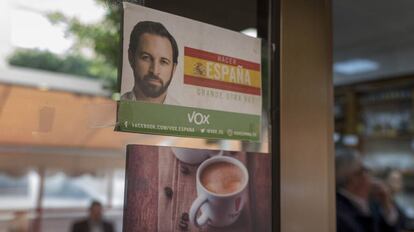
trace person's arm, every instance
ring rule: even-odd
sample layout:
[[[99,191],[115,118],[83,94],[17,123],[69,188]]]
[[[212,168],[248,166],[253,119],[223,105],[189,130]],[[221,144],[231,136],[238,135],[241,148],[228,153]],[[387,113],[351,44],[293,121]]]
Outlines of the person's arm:
[[[392,199],[392,196],[389,189],[382,181],[376,180],[373,183],[373,194],[374,198],[378,201],[381,207],[381,214],[383,215],[384,219],[387,224],[392,225],[397,224],[398,220],[398,212],[396,208]]]
[[[373,195],[375,199],[379,203],[380,209],[380,213],[382,217],[381,227],[381,231],[388,232],[396,232],[400,230],[400,216],[398,210],[393,201],[392,196],[389,190],[385,184],[381,181],[375,180],[373,183]]]

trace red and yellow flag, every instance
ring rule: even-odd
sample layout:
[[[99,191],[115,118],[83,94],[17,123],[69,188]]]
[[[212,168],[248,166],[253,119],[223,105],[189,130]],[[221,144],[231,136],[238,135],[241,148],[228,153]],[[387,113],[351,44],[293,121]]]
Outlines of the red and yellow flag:
[[[260,64],[240,59],[222,55],[187,47],[185,47],[184,56],[184,84],[213,88],[237,92],[254,95],[261,95],[261,83]]]

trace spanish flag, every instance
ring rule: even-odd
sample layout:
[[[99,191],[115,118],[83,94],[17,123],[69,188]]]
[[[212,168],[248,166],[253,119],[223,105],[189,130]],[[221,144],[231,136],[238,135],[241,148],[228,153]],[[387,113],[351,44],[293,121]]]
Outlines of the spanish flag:
[[[184,54],[184,83],[190,85],[212,88],[261,96],[261,83],[260,64],[240,59],[214,53],[192,48],[185,47]]]

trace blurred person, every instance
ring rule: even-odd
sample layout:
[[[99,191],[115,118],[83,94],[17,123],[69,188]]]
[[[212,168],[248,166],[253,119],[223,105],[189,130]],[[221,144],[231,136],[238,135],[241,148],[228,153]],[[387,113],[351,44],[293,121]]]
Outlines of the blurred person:
[[[89,209],[89,213],[88,218],[82,220],[74,223],[72,227],[71,232],[114,232],[114,229],[113,224],[103,219],[103,215],[102,211],[103,211],[101,203],[97,201],[93,201],[90,206]]]
[[[360,156],[356,151],[346,148],[342,148],[337,150],[335,159],[336,185],[337,228],[337,232],[396,232],[400,231],[399,214],[393,202],[390,191],[384,183],[373,178],[363,164]]]
[[[403,182],[402,175],[401,171],[400,171],[396,169],[389,169],[391,170],[387,170],[385,174],[385,181],[387,185],[390,189],[392,195],[394,196],[402,191],[403,186]]]
[[[122,95],[120,100],[134,100],[145,101],[155,103],[169,103],[169,98],[167,98],[167,90],[172,80],[178,61],[178,49],[177,42],[167,29],[160,22],[142,21],[136,24],[131,32],[128,53],[128,59],[134,75],[134,85],[132,90]]]
[[[8,231],[9,232],[29,232],[29,220],[27,216],[27,213],[23,211],[18,211],[14,213],[14,218],[9,222]]]
[[[397,197],[402,197],[401,192],[402,194],[403,186],[403,177],[401,171],[397,169],[386,169],[382,177],[384,180],[390,191],[391,196],[395,206],[399,213],[400,217],[399,224],[400,224],[402,228],[407,229],[412,226],[409,225],[408,221],[409,219],[405,213],[403,205],[403,203],[398,204]]]

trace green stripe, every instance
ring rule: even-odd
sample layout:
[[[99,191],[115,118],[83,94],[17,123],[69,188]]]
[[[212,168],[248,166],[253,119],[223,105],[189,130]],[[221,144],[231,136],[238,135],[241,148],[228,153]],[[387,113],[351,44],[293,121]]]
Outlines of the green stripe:
[[[260,115],[254,115],[204,109],[188,107],[158,104],[135,101],[120,101],[118,104],[118,119],[119,125],[117,130],[121,131],[153,134],[174,136],[203,138],[214,139],[230,139],[237,140],[260,141]]]

